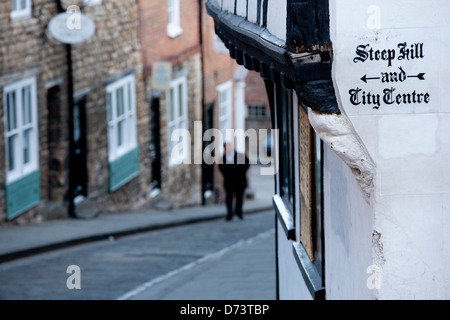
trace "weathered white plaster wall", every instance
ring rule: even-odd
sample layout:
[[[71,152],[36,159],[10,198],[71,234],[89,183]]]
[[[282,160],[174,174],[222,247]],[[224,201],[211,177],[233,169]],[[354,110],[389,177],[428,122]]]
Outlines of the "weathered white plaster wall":
[[[242,0],[241,1],[237,1],[236,6],[236,11],[237,15],[244,17],[246,17],[247,13],[247,0],[242,1]]]
[[[222,0],[222,9],[232,13],[234,13],[235,5],[235,1],[233,0]]]
[[[287,0],[271,0],[268,2],[267,23],[267,30],[272,34],[282,40],[286,41],[286,32],[287,4]],[[237,15],[243,17],[247,17],[247,20],[253,23],[257,24],[258,11],[257,0],[238,0],[235,5],[235,0],[225,0],[217,2],[222,8],[224,10]],[[263,8],[261,5],[260,20],[260,25],[263,26]]]
[[[326,296],[328,300],[341,299],[374,299],[374,294],[367,286],[367,282],[372,273],[367,273],[368,268],[372,265],[372,234],[373,224],[372,207],[365,201],[361,190],[349,168],[337,154],[327,146],[324,146],[324,189],[325,197],[324,201],[325,253],[325,280]]]
[[[248,21],[252,22],[253,23],[257,23],[258,10],[257,3],[258,5],[258,0],[248,0],[248,18],[247,16]]]
[[[286,41],[287,11],[287,0],[271,0],[268,2],[267,23],[267,28],[269,32],[277,37],[282,40]]]
[[[450,139],[450,93],[447,82],[450,77],[450,64],[447,56],[450,48],[450,2],[446,0],[400,0],[394,1],[348,0],[344,1],[330,1],[331,36],[333,44],[333,75],[341,110],[348,116],[374,162],[376,167],[375,185],[373,199],[373,263],[380,268],[380,287],[372,291],[376,299],[450,299],[450,244],[448,232],[450,228]],[[394,103],[385,90],[395,93],[428,94],[428,98],[416,103]],[[339,269],[339,263],[348,263],[345,256],[337,257],[327,259],[327,274]],[[409,59],[402,59],[401,44],[407,42],[405,48],[410,50]],[[366,46],[365,54],[369,55],[364,62],[356,58],[365,58],[364,53],[358,54],[357,47]],[[384,78],[384,72],[390,73],[397,72],[397,82],[392,78]],[[354,239],[347,244],[342,244],[341,250],[348,250]],[[343,287],[353,278],[341,279]],[[373,61],[370,58],[369,48],[373,48]],[[361,247],[361,254],[367,254],[367,248]],[[394,52],[395,56],[390,61],[386,58]],[[373,104],[379,94],[380,104]],[[366,95],[365,105],[363,98],[363,91]],[[360,221],[352,227],[358,228]],[[352,210],[350,201],[347,205]]]

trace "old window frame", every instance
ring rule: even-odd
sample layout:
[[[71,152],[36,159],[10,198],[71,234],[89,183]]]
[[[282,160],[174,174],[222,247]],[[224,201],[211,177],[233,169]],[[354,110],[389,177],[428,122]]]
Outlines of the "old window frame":
[[[37,105],[37,98],[36,77],[31,77],[8,85],[4,87],[3,92],[5,131],[6,180],[6,184],[10,184],[38,170],[39,170],[38,120]],[[28,87],[28,103],[24,104],[24,90]],[[14,100],[14,106],[12,111],[11,104]],[[25,110],[29,113],[27,118],[25,115]],[[15,162],[11,169],[11,161]],[[13,144],[11,148],[11,140]],[[27,155],[24,154],[28,150]],[[27,149],[24,148],[28,145]]]
[[[184,144],[181,149],[182,153],[173,153],[175,146],[180,142],[173,139],[173,135],[176,130],[180,130],[188,132],[189,128],[188,115],[188,80],[186,74],[171,81],[170,88],[167,92],[167,105],[168,127],[168,136],[169,146],[168,150],[169,168],[182,164],[185,159],[189,156],[189,147],[188,140],[185,136],[182,140]]]
[[[84,4],[88,6],[93,6],[102,5],[102,0],[84,0]]]
[[[247,118],[256,119],[268,119],[270,118],[270,114],[268,110],[267,109],[266,105],[262,104],[249,104],[247,107]]]
[[[314,192],[313,197],[312,231],[313,237],[312,250],[314,258],[313,263],[316,265],[318,272],[322,279],[324,279],[324,235],[323,231],[324,211],[324,196],[323,192],[324,180],[323,181],[324,155],[323,142],[318,135],[314,131],[313,146],[313,188]]]
[[[168,17],[167,29],[167,33],[170,38],[174,38],[182,34],[183,30],[181,27],[181,1],[179,0],[168,0],[168,5],[167,9]]]
[[[298,194],[300,203],[298,215],[300,221],[298,241],[293,244],[293,248],[294,256],[299,266],[306,283],[314,299],[325,299],[324,257],[323,202],[323,143],[320,138],[315,132],[309,123],[307,111],[300,103],[298,107],[299,113],[299,134],[300,152],[299,167],[300,171],[299,192]]]
[[[233,83],[231,80],[218,85],[216,88],[218,100],[219,128],[222,133],[224,138],[227,138],[226,131],[228,129],[232,129],[233,125],[232,122],[233,90]]]
[[[274,204],[277,214],[289,240],[296,240],[296,224],[295,211],[298,204],[296,193],[296,184],[298,173],[295,167],[294,159],[296,159],[296,150],[294,132],[295,123],[293,117],[293,99],[294,93],[278,84],[274,84],[273,88],[274,92],[273,98],[274,112],[274,120],[275,128],[279,131],[278,136],[276,161],[278,161],[279,167],[276,182],[276,194],[273,199]]]
[[[12,20],[16,20],[27,19],[31,17],[32,13],[32,0],[11,0],[11,11],[10,16]]]
[[[136,91],[135,78],[134,73],[123,77],[106,86],[107,95],[106,99],[107,111],[108,129],[109,163],[113,162],[134,149],[137,148],[137,134],[136,111]],[[118,95],[121,89],[123,92],[123,113],[118,114]]]

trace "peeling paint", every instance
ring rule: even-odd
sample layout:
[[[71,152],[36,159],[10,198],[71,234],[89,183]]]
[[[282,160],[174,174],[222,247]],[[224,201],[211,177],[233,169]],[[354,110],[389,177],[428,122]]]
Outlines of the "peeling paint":
[[[380,272],[380,274],[386,261],[384,256],[383,249],[383,242],[381,241],[382,235],[381,233],[375,230],[372,235],[372,244],[373,262],[374,266],[376,266]],[[380,288],[379,288],[375,290],[375,299],[379,301],[379,292],[378,292]]]
[[[366,148],[360,139],[349,119],[345,114],[332,114],[316,112],[308,107],[308,115],[311,125],[322,140],[348,165],[352,172],[362,191],[364,198],[368,204],[370,204],[374,191],[375,164]]]
[[[382,267],[385,263],[385,258],[383,252],[383,242],[381,241],[382,235],[381,233],[375,230],[372,235],[372,242],[374,253],[374,261],[377,266]]]

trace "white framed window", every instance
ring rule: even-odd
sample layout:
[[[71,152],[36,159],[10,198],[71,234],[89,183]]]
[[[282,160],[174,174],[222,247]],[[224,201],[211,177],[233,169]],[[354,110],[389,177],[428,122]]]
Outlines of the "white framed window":
[[[33,77],[5,86],[3,96],[5,127],[6,182],[8,184],[20,179],[33,172],[37,171],[39,167],[38,132],[37,107],[37,102],[36,79]]]
[[[109,152],[109,162],[112,162],[131,151],[137,147],[136,105],[135,82],[134,75],[128,75],[118,80],[107,86],[107,108],[108,130]]]
[[[102,4],[102,0],[84,0],[84,4],[90,6],[100,5]]]
[[[11,13],[10,15],[13,20],[26,19],[31,17],[32,4],[31,0],[10,0],[12,3],[12,8]]]
[[[181,27],[181,19],[180,0],[168,0],[168,17],[167,32],[169,37],[173,38],[181,34],[183,31]]]
[[[216,87],[218,94],[219,119],[220,129],[225,139],[227,129],[232,129],[232,93],[233,85],[232,81],[228,81]]]
[[[172,81],[167,94],[168,112],[169,156],[169,168],[180,164],[190,155],[189,148],[190,148],[189,141],[184,134],[189,134],[188,119],[188,106],[187,81],[187,77],[183,76]]]

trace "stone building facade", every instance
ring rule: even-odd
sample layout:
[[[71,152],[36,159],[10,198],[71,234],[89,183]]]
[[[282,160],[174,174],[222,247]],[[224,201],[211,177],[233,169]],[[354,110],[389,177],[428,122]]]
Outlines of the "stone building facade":
[[[0,175],[0,224],[21,224],[65,217],[94,217],[100,213],[128,211],[153,206],[168,208],[221,202],[222,178],[216,166],[201,161],[204,147],[203,134],[207,129],[245,129],[245,96],[257,93],[245,69],[228,56],[228,51],[215,34],[212,19],[207,15],[203,1],[189,0],[161,0],[155,1],[109,0],[0,0],[0,130]],[[94,22],[96,32],[86,41],[70,45],[59,42],[50,29],[50,21],[62,12],[78,13],[69,10],[70,5]]]
[[[166,208],[173,208],[185,205],[197,205],[202,203],[201,188],[201,182],[202,176],[201,165],[193,162],[195,154],[201,154],[201,144],[194,143],[194,124],[202,121],[202,53],[200,39],[200,3],[194,0],[178,1],[168,1],[164,0],[154,1],[147,1],[139,0],[140,38],[142,46],[142,56],[147,104],[153,115],[152,120],[153,127],[150,146],[152,153],[150,160],[150,166],[154,173],[151,185],[151,192],[154,204],[158,206],[162,205]],[[174,136],[181,130],[188,133],[188,137],[181,138]]]
[[[129,209],[146,201],[147,190],[150,179],[150,171],[147,166],[149,137],[149,111],[146,107],[138,36],[138,8],[135,1],[63,1],[45,0],[21,1],[1,0],[0,5],[0,22],[2,26],[0,45],[0,148],[5,151],[0,158],[0,223],[18,224],[67,216],[68,210],[72,216],[87,215],[91,216],[101,212]],[[81,12],[94,21],[96,28],[95,35],[83,43],[67,46],[55,40],[48,30],[49,22],[59,13],[65,11],[70,4],[81,8]],[[73,92],[73,109],[70,110],[69,92]],[[71,56],[72,78],[69,74],[68,60]],[[131,167],[123,166],[123,162],[132,163]],[[73,80],[73,87],[68,86]]]
[[[7,133],[17,125],[12,118],[10,126],[6,118],[7,112],[5,97],[9,94],[5,91],[5,87],[9,86],[10,97],[13,93],[15,83],[21,88],[20,82],[24,80],[31,80],[30,86],[33,96],[33,117],[38,117],[32,129],[35,136],[40,138],[40,146],[45,146],[47,142],[47,134],[46,130],[48,118],[46,104],[46,86],[53,82],[66,82],[65,52],[64,47],[49,43],[45,36],[43,23],[39,18],[42,13],[39,8],[45,8],[50,17],[57,13],[56,5],[50,1],[42,1],[36,2],[33,8],[28,8],[29,19],[22,13],[22,17],[14,16],[13,1],[1,1],[0,17],[2,28],[0,63],[0,92],[2,99],[0,99],[0,110],[2,121],[0,121],[0,147],[3,155],[0,159],[0,182],[2,186],[0,190],[0,216],[2,221],[13,218],[21,208],[7,209],[9,200],[12,207],[10,191],[8,188],[7,175],[8,160],[6,156],[6,149]],[[38,188],[31,198],[27,207],[34,205],[42,198],[47,198],[47,175],[48,167],[44,165],[39,168],[39,175],[32,178],[33,182]],[[39,152],[34,152],[34,162],[32,170],[36,172],[36,163],[44,164],[48,163],[48,148],[39,148]],[[35,209],[26,216],[30,219],[38,218],[37,209]],[[13,136],[8,134],[10,140],[18,139]],[[65,89],[61,94],[66,95]]]
[[[145,91],[142,79],[142,69],[138,34],[139,30],[138,6],[134,0],[106,1],[97,5],[87,6],[84,12],[95,20],[97,31],[93,38],[73,48],[74,94],[77,99],[86,99],[86,110],[88,182],[89,198],[93,199],[86,207],[110,211],[120,211],[132,209],[131,204],[142,204],[146,202],[147,189],[150,179],[150,171],[147,163],[149,156],[148,146],[149,142],[149,111],[145,102]],[[134,167],[127,172],[123,171],[132,162]],[[124,100],[121,107],[119,96]],[[115,182],[115,175],[121,178]],[[118,110],[124,108],[129,110]]]

